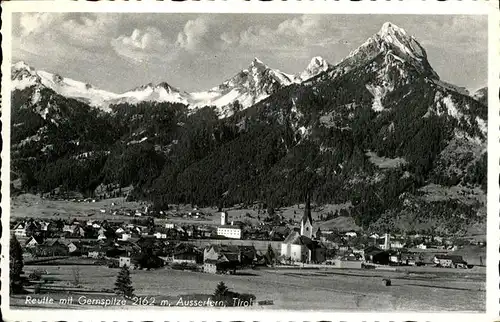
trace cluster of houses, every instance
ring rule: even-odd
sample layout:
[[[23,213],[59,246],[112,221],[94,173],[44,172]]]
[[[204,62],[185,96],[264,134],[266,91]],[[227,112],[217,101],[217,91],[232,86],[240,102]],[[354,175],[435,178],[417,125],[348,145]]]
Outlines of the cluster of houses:
[[[28,219],[12,223],[11,231],[31,254],[38,257],[68,255],[82,255],[97,259],[102,258],[112,258],[121,266],[140,266],[136,260],[145,254],[153,254],[167,264],[187,264],[198,265],[205,272],[215,273],[233,270],[239,267],[254,264],[265,259],[265,254],[258,252],[251,245],[253,240],[266,240],[279,243],[278,247],[274,244],[279,261],[284,264],[301,263],[325,264],[337,260],[336,265],[348,267],[359,265],[364,262],[383,265],[421,265],[424,261],[419,251],[434,249],[448,251],[456,250],[457,246],[450,240],[442,237],[417,235],[405,236],[394,234],[361,233],[357,231],[342,232],[314,227],[311,212],[311,204],[307,200],[299,228],[283,221],[275,222],[260,222],[256,227],[240,221],[230,221],[226,212],[220,212],[220,224],[181,224],[166,220],[156,220],[152,217],[133,219],[126,222],[113,220],[78,220],[74,219],[69,222],[60,219],[54,220]],[[457,256],[439,255],[431,260],[435,265],[446,267],[464,267],[468,264]],[[238,246],[225,243],[210,244],[202,251],[189,242],[194,239],[214,239],[243,240]],[[195,209],[186,216],[204,218],[204,214]],[[150,213],[146,206],[144,214]]]

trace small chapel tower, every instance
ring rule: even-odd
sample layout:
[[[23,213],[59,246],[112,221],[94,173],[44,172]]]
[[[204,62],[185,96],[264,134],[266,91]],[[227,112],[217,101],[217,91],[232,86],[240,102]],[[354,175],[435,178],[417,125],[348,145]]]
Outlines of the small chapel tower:
[[[303,217],[301,221],[301,235],[305,236],[309,238],[312,238],[313,229],[311,211],[310,202],[310,198],[308,197],[307,196],[306,203]]]

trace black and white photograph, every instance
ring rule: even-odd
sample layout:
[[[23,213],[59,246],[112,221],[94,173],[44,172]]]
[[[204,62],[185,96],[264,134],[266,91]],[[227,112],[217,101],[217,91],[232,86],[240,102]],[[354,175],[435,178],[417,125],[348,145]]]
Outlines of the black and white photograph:
[[[122,310],[199,310],[377,312],[487,312],[487,296],[488,91],[488,14],[455,14],[226,13],[76,12],[11,12],[10,79],[1,81],[10,93],[10,106],[2,107],[3,139],[7,162],[3,161],[3,198],[4,243],[8,243],[9,275],[1,277],[10,310]]]

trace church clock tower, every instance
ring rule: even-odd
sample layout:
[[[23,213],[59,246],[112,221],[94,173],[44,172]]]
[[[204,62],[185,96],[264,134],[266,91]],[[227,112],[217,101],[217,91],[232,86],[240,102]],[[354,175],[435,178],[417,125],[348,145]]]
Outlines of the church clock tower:
[[[308,196],[307,198],[303,217],[301,221],[301,235],[305,236],[309,238],[312,238],[313,229],[310,203],[310,199]]]

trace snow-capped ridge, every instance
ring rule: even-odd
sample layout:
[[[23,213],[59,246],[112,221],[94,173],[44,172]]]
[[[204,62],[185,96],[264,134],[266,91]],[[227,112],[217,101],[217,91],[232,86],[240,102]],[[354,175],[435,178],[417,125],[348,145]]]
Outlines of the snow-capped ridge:
[[[377,33],[378,35],[382,37],[397,33],[407,36],[407,34],[405,30],[390,22],[385,22]]]
[[[296,76],[284,73],[276,69],[271,68],[259,59],[255,57],[250,64],[248,68],[243,69],[239,72],[219,85],[214,87],[207,91],[193,92],[189,94],[190,100],[190,104],[195,108],[205,106],[215,106],[220,116],[224,117],[232,115],[233,111],[231,105],[237,100],[242,108],[247,108],[267,97],[280,88],[296,82]]]
[[[251,66],[261,67],[268,68],[268,66],[259,59],[257,57],[253,57],[255,58],[252,60]]]
[[[389,22],[383,24],[377,35],[387,43],[389,43],[403,54],[409,55],[412,58],[418,60],[426,59],[426,52],[416,40],[413,36],[409,36],[405,30]]]
[[[325,59],[320,56],[317,56],[313,57],[308,65],[304,71],[297,76],[300,81],[305,81],[319,74],[328,70],[331,66]]]
[[[161,82],[157,84],[150,83],[140,86],[121,94],[117,94],[116,97],[106,102],[106,104],[111,105],[124,103],[133,104],[137,104],[143,102],[167,102],[187,104],[189,103],[189,93],[182,92],[171,86],[166,82]]]
[[[233,104],[238,101],[238,108],[247,108],[261,101],[282,88],[294,84],[308,84],[317,75],[328,72],[327,77],[337,77],[359,67],[370,69],[378,74],[371,84],[366,84],[375,95],[374,99],[381,102],[385,95],[400,85],[409,83],[417,73],[435,81],[440,79],[428,63],[426,52],[416,40],[403,29],[390,22],[386,22],[381,26],[380,30],[336,65],[331,65],[321,56],[314,56],[302,72],[292,75],[270,67],[255,56],[248,66],[216,86],[206,91],[185,92],[176,88],[165,82],[156,84],[148,83],[120,94],[99,90],[86,83],[79,82],[53,74],[41,71],[36,71],[24,62],[17,62],[13,67],[16,71],[17,83],[13,82],[15,90],[36,84],[41,84],[52,89],[63,96],[79,99],[106,110],[110,105],[122,103],[137,104],[141,102],[172,102],[186,104],[192,111],[204,106],[215,106],[220,116],[225,117],[234,113]],[[382,109],[377,102],[377,110]]]
[[[16,70],[25,69],[29,70],[33,70],[34,69],[25,62],[23,61],[18,61],[18,62],[12,65],[12,68]]]
[[[390,22],[386,22],[382,26],[379,31],[369,38],[360,46],[354,50],[336,66],[337,72],[344,73],[358,66],[370,63],[374,59],[380,55],[385,56],[390,55],[402,64],[412,66],[414,70],[423,76],[435,79],[439,79],[438,75],[432,68],[427,60],[427,55],[425,50],[414,37],[408,34],[405,30]]]

